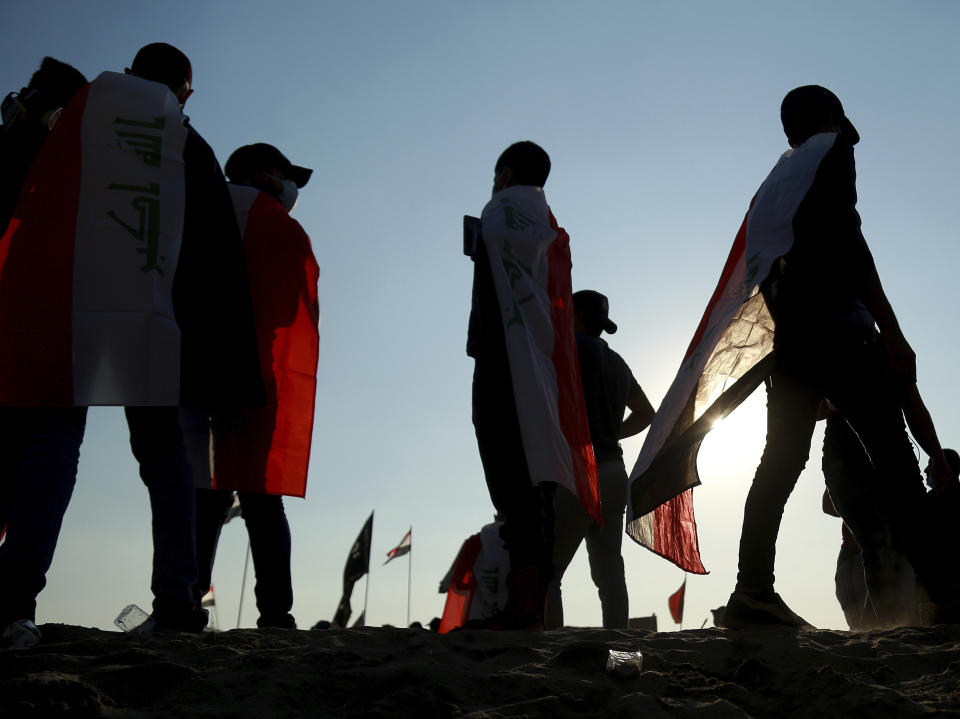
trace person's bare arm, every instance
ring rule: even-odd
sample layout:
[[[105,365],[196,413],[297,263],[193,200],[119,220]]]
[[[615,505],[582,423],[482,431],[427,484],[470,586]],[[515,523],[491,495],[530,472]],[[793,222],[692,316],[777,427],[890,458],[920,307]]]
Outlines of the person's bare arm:
[[[628,401],[626,406],[632,411],[621,424],[619,432],[619,439],[623,439],[637,434],[641,432],[649,426],[655,414],[655,410],[641,389],[641,390]]]
[[[902,386],[900,392],[901,405],[910,431],[923,451],[927,454],[931,462],[930,473],[934,478],[936,485],[936,493],[941,493],[949,487],[955,480],[945,457],[931,416],[923,400],[915,383],[907,383]]]

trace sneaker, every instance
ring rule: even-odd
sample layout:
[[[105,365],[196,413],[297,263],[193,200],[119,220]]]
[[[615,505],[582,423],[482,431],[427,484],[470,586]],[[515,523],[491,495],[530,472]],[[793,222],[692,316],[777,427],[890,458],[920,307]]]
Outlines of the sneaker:
[[[11,648],[25,648],[34,646],[38,644],[41,638],[41,633],[33,621],[26,619],[22,619],[13,622],[6,626],[0,638],[0,647]]]
[[[743,629],[762,626],[801,629],[810,629],[814,627],[788,608],[780,596],[771,590],[756,592],[737,590],[732,593],[727,603],[721,625],[726,628],[735,629]]]

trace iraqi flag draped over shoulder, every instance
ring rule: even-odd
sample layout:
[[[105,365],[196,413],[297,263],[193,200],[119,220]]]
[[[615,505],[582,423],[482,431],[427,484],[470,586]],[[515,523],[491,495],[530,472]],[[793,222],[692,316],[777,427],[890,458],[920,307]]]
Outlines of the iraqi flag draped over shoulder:
[[[180,402],[180,332],[174,314],[171,293],[182,239],[185,201],[184,152],[188,129],[175,97],[165,86],[123,74],[105,72],[79,92],[63,113],[32,166],[14,216],[0,242],[0,404],[19,406],[176,405]]]
[[[639,543],[691,573],[706,574],[700,557],[691,489],[700,484],[696,463],[700,443],[712,427],[741,403],[771,371],[774,323],[758,288],[770,273],[773,263],[788,252],[793,244],[792,219],[812,184],[818,167],[836,139],[836,133],[821,133],[783,155],[758,190],[736,236],[719,281],[686,352],[678,372],[653,421],[630,478],[627,534]]]
[[[601,522],[596,468],[580,378],[573,327],[570,243],[568,233],[557,225],[541,188],[518,184],[498,192],[485,207],[481,216],[481,230],[501,311],[516,407],[531,480],[534,484],[556,482],[575,494],[594,519]]]
[[[223,423],[214,445],[214,488],[304,497],[313,430],[319,341],[319,313],[317,287],[319,271],[308,236],[275,198],[254,188],[231,184],[229,188],[243,239],[266,402],[264,407],[246,408],[219,413],[215,422]]]

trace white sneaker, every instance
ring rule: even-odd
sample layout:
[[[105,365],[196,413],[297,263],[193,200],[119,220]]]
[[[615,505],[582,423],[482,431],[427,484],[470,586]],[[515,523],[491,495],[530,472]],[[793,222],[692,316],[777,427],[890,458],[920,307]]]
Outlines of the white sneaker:
[[[25,648],[34,646],[38,644],[41,638],[41,633],[33,621],[26,619],[17,620],[7,625],[0,636],[0,646],[7,648]]]

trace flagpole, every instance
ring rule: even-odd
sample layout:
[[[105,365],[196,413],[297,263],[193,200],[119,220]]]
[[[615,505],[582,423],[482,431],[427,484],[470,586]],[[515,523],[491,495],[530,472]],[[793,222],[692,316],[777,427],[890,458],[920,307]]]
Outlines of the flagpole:
[[[408,553],[408,591],[407,614],[406,626],[410,628],[410,619],[411,615],[410,610],[411,606],[412,562],[412,525],[409,530],[410,536],[410,550]]]
[[[370,574],[371,574],[370,569],[369,554],[372,549],[373,543],[372,544],[373,525],[371,522],[370,543],[370,548],[368,548],[367,569],[366,575],[363,616],[363,626],[367,626],[367,611],[369,594]],[[371,517],[373,517],[374,511],[371,512]]]
[[[685,587],[687,578],[687,574],[685,570],[684,574],[683,589],[684,590],[683,599],[684,607],[686,602],[685,591]],[[683,614],[681,613],[680,631],[683,631]]]
[[[248,547],[247,547],[243,573],[242,578],[241,590],[238,611],[236,628],[240,628],[240,623],[243,603],[245,586],[250,558],[251,552],[251,547],[249,537],[248,539]]]

